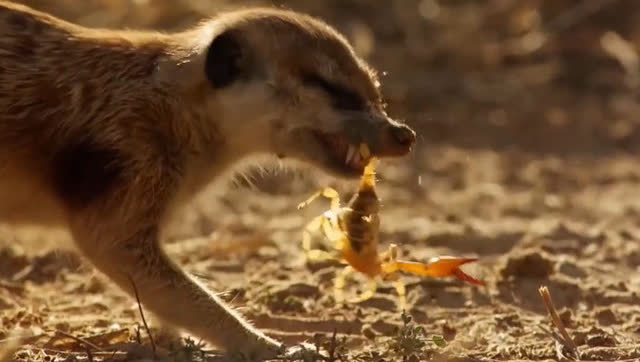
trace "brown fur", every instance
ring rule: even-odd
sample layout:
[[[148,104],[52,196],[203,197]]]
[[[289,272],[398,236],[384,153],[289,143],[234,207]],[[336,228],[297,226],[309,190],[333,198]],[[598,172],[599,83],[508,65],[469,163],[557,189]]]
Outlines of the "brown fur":
[[[351,142],[370,141],[375,153],[393,155],[403,154],[407,144],[390,141],[390,130],[412,136],[411,131],[386,117],[374,72],[354,54],[344,38],[327,25],[310,17],[290,12],[262,9],[234,12],[206,21],[190,30],[174,34],[84,28],[19,5],[0,0],[0,221],[61,225],[68,227],[79,249],[102,271],[121,287],[132,293],[130,278],[136,283],[143,305],[168,322],[233,351],[242,351],[256,358],[272,356],[280,345],[247,324],[242,318],[169,260],[158,244],[166,218],[193,195],[240,160],[258,153],[276,154],[310,162],[340,174],[338,164],[334,169],[320,145],[310,146],[310,128],[329,133],[343,132]],[[228,30],[244,49],[234,65],[246,72],[248,81],[213,90],[204,73],[206,49],[215,37]],[[335,100],[308,83],[323,82],[316,77],[331,79]],[[313,76],[305,85],[301,78]]]

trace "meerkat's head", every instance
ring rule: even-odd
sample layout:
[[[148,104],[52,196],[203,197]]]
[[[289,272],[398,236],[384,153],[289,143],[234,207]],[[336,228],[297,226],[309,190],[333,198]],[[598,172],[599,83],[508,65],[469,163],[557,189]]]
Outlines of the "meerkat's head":
[[[184,33],[182,38],[189,53],[183,63],[168,68],[171,78],[181,85],[188,85],[198,90],[199,100],[207,105],[206,110],[217,124],[220,132],[228,142],[249,152],[267,152],[312,163],[337,176],[354,177],[360,175],[366,163],[357,151],[361,143],[366,143],[374,157],[402,156],[409,152],[415,141],[415,132],[407,126],[388,117],[385,111],[376,74],[364,61],[357,56],[345,38],[325,23],[309,16],[288,11],[268,9],[254,9],[228,13],[206,22],[196,30]]]

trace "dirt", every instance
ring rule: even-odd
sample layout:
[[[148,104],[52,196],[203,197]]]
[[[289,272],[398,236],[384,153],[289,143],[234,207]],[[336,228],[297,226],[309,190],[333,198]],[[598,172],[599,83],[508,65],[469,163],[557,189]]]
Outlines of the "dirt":
[[[392,284],[382,285],[371,300],[338,308],[333,300],[332,279],[342,268],[337,262],[305,263],[300,244],[302,227],[329,205],[320,201],[299,212],[295,206],[320,186],[334,185],[346,200],[356,186],[307,169],[252,172],[226,187],[218,186],[199,197],[174,225],[166,247],[171,256],[219,292],[263,330],[286,343],[312,342],[334,350],[334,355],[350,361],[418,361],[557,360],[570,355],[552,335],[554,330],[537,288],[547,285],[560,316],[584,360],[640,360],[640,164],[637,155],[640,145],[638,82],[639,76],[640,4],[632,1],[473,1],[397,0],[378,3],[356,0],[307,1],[295,0],[275,3],[321,16],[347,34],[361,54],[385,74],[382,79],[391,114],[404,119],[419,132],[419,144],[410,156],[380,164],[379,194],[382,198],[381,251],[392,242],[400,246],[403,258],[424,261],[436,255],[477,256],[480,260],[463,268],[487,284],[482,288],[451,279],[428,279],[406,276],[409,321],[403,319]],[[103,279],[76,253],[55,248],[66,234],[43,229],[22,231],[4,227],[0,236],[0,340],[10,342],[21,336],[14,358],[23,361],[148,360],[154,355],[136,303]],[[178,29],[217,9],[229,6],[227,2],[160,0],[151,1],[99,0],[43,2],[34,0],[27,3],[86,25]],[[199,360],[199,345],[176,346],[174,337],[147,315],[160,357]],[[346,287],[351,295],[367,286],[358,275]],[[206,345],[210,360],[215,349]]]

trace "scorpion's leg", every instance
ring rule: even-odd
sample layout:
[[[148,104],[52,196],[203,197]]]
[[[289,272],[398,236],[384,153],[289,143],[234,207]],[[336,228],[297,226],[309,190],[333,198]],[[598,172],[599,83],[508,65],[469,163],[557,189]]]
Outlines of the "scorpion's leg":
[[[351,266],[347,266],[334,278],[334,297],[336,301],[336,304],[340,305],[345,301],[344,294],[344,289],[346,282],[346,277],[351,274],[354,270]]]
[[[298,209],[304,208],[317,198],[323,196],[329,199],[331,205],[330,210],[313,220],[308,224],[307,229],[303,237],[303,248],[306,250],[310,250],[311,246],[311,237],[310,233],[322,228],[325,235],[328,239],[334,243],[334,248],[340,250],[342,249],[342,244],[343,234],[340,229],[338,222],[338,215],[340,215],[340,200],[338,192],[334,189],[330,187],[325,187],[312,195],[305,201],[298,205]]]
[[[376,279],[370,278],[368,280],[368,289],[361,294],[360,296],[353,298],[348,302],[351,303],[357,303],[365,301],[373,297],[377,289],[377,284],[375,280]]]
[[[320,215],[321,216],[316,217],[306,225],[303,231],[303,235],[302,244],[303,249],[308,252],[311,248],[311,244],[312,234],[318,231],[322,225],[324,216]]]
[[[341,251],[346,242],[346,236],[344,232],[340,228],[336,214],[332,211],[327,211],[321,216],[321,220],[318,225],[312,225],[316,230],[321,228],[326,238],[332,243],[335,250]],[[332,255],[328,253],[320,250],[316,251],[314,249],[314,253],[318,254],[319,253],[323,255]],[[306,246],[308,244],[310,251],[310,236],[307,236]],[[330,257],[334,259],[337,257]]]
[[[307,224],[303,232],[302,246],[309,260],[321,260],[334,259],[334,256],[324,250],[314,249],[311,248],[311,243],[312,233],[317,232],[324,224],[328,222],[324,215],[320,215]]]
[[[337,250],[342,251],[347,242],[347,237],[344,231],[340,227],[337,214],[329,210],[329,214],[325,221],[322,225],[323,231],[325,235],[333,244],[333,248]]]
[[[312,195],[306,200],[298,205],[296,208],[301,209],[307,206],[318,197],[323,196],[329,199],[331,203],[331,211],[337,212],[340,204],[340,200],[338,192],[334,189],[330,187],[325,187]]]
[[[404,311],[407,309],[406,296],[406,288],[404,282],[399,279],[394,282],[394,286],[398,295],[399,300],[398,301],[398,307],[400,311]]]
[[[406,288],[404,283],[395,273],[399,270],[397,261],[398,249],[396,244],[391,243],[387,251],[381,254],[381,258],[388,260],[382,263],[381,268],[384,276],[388,279],[394,280],[394,287],[398,295],[398,308],[402,311],[406,310],[407,305],[406,300]]]

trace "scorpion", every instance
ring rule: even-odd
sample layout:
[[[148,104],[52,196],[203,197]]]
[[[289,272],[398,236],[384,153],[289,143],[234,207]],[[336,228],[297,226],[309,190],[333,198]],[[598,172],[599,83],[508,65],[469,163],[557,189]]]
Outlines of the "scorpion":
[[[346,206],[341,206],[339,193],[331,187],[325,187],[311,195],[308,199],[298,205],[299,210],[307,206],[314,200],[321,196],[330,200],[330,209],[315,218],[306,225],[303,232],[302,245],[309,260],[339,260],[348,265],[334,278],[334,298],[339,305],[345,302],[343,291],[347,277],[355,271],[368,276],[369,288],[357,297],[346,301],[350,303],[356,303],[368,300],[374,295],[377,289],[377,278],[388,281],[394,281],[394,286],[399,298],[398,306],[402,310],[406,309],[406,292],[404,283],[399,279],[397,273],[403,271],[416,275],[434,277],[438,278],[452,276],[475,285],[485,285],[482,281],[476,279],[461,270],[460,266],[477,260],[477,258],[460,258],[448,256],[434,257],[426,263],[398,260],[398,246],[392,243],[384,253],[378,253],[378,236],[380,224],[379,210],[380,201],[376,192],[375,157],[371,157],[367,144],[360,144],[360,157],[368,161],[364,169],[357,192]],[[321,230],[338,254],[311,248],[312,234]]]

